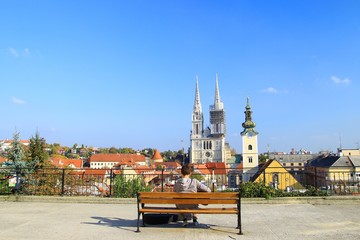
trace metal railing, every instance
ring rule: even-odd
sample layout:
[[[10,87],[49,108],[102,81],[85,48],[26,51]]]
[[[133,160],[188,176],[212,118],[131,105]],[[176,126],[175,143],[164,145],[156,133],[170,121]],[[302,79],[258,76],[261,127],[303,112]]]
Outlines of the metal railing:
[[[28,169],[0,168],[0,195],[18,193],[29,195],[95,196],[108,197],[134,197],[137,191],[172,191],[174,183],[180,176],[179,170],[175,169],[150,169],[138,175],[133,169],[97,169],[47,168],[34,170]],[[360,194],[360,173],[346,169],[340,169],[330,172],[322,169],[310,168],[305,168],[304,170],[292,169],[284,172],[284,168],[268,168],[260,173],[253,175],[250,171],[226,168],[227,169],[203,169],[204,171],[200,169],[191,176],[196,178],[208,186],[214,191],[237,191],[241,182],[254,181],[284,192],[300,192],[305,191],[309,186],[333,194]],[[207,172],[206,174],[199,172]]]

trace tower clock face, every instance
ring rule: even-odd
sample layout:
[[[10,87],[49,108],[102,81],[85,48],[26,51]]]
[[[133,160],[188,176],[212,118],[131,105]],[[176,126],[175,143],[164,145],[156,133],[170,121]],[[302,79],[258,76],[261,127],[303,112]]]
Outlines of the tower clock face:
[[[256,133],[252,131],[250,131],[246,133],[246,135],[248,138],[252,138],[252,137],[256,136]]]

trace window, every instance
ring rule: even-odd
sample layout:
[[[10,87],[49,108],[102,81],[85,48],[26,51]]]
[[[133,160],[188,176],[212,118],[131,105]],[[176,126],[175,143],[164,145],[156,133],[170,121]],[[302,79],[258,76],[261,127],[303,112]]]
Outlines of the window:
[[[283,163],[283,166],[286,166],[286,163]]]
[[[248,150],[252,150],[252,145],[248,145]]]
[[[299,163],[299,166],[302,166],[302,163]]]
[[[291,163],[291,166],[294,166],[294,163]]]
[[[248,157],[249,164],[250,163],[252,163],[252,157]]]

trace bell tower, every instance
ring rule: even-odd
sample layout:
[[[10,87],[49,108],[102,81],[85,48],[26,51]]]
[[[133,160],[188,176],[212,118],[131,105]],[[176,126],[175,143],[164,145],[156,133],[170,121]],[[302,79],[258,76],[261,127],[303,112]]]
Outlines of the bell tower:
[[[251,107],[249,102],[249,98],[247,98],[247,104],[245,108],[245,122],[242,123],[242,127],[245,129],[241,132],[242,142],[242,147],[243,177],[243,181],[247,182],[257,173],[258,169],[258,141],[257,137],[259,133],[254,130],[256,125],[252,120],[252,114]]]

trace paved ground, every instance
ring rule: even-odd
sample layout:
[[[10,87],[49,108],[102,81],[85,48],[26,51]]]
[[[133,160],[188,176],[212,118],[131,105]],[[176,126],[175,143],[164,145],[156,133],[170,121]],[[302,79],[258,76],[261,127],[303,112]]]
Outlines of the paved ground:
[[[164,225],[148,226],[141,229],[141,233],[136,233],[136,217],[137,206],[134,202],[126,203],[122,202],[116,203],[111,201],[107,204],[99,203],[49,202],[28,201],[24,202],[0,201],[0,239],[14,239],[18,240],[27,239],[50,239],[54,240],[61,239],[84,239],[88,240],[95,239],[129,239],[133,240],[140,239],[187,239],[191,240],[204,239],[264,239],[268,240],[277,239],[360,239],[360,204],[348,202],[327,205],[325,204],[318,205],[303,203],[268,204],[242,203],[242,223],[243,235],[236,235],[239,230],[235,229],[237,222],[235,215],[200,215],[199,220],[202,224],[198,227],[183,228],[180,223],[176,223]],[[210,226],[207,230],[203,224]]]

